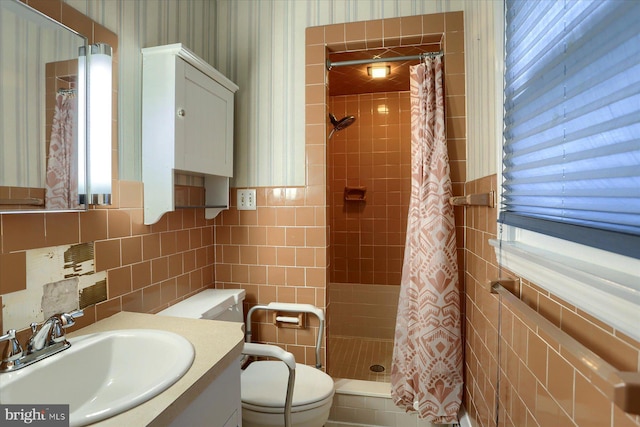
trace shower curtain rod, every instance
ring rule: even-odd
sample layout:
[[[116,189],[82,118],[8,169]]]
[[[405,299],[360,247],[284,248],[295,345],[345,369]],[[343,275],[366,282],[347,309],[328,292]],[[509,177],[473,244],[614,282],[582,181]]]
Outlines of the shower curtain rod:
[[[443,51],[437,52],[427,52],[416,55],[408,56],[403,56],[383,58],[377,58],[357,60],[353,60],[341,61],[333,62],[327,59],[326,64],[328,71],[333,67],[357,65],[377,63],[384,62],[393,62],[415,60],[421,60],[425,58],[439,56],[443,55]]]

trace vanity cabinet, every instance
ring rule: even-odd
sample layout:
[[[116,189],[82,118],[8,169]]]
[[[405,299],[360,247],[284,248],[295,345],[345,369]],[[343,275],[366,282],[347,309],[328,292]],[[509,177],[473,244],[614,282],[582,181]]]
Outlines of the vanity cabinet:
[[[200,426],[217,427],[237,427],[241,425],[242,414],[241,401],[241,379],[240,362],[238,361],[225,369],[212,383],[199,393],[197,397],[184,409],[178,414],[168,427]]]
[[[142,49],[143,62],[142,115],[142,171],[144,186],[144,223],[151,224],[156,223],[165,212],[187,207],[205,207],[205,218],[210,219],[229,206],[229,179],[233,174],[233,141],[234,93],[239,89],[236,85],[180,43]],[[203,206],[176,206],[174,183],[176,173],[202,178],[205,189],[205,202]]]

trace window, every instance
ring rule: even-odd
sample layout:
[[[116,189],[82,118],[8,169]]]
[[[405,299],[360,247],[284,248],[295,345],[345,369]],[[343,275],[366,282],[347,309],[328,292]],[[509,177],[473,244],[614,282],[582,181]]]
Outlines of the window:
[[[640,2],[612,0],[548,1],[508,0],[506,13],[505,134],[503,183],[504,191],[500,222],[640,259],[640,33],[636,24],[640,18]]]
[[[503,174],[503,193],[500,220],[505,230],[500,242],[494,242],[501,264],[639,340],[640,304],[640,33],[636,24],[640,19],[640,2],[613,0],[574,0],[552,1],[506,0],[505,85]]]

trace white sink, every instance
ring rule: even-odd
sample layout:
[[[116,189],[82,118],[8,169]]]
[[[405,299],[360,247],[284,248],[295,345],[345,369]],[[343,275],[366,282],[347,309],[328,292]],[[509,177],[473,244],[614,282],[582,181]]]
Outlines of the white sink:
[[[70,338],[70,348],[36,363],[14,372],[0,374],[0,401],[4,404],[70,404],[70,426],[83,426],[108,418],[132,408],[150,399],[168,388],[186,373],[194,360],[194,349],[190,342],[181,336],[170,332],[142,329],[112,331]]]

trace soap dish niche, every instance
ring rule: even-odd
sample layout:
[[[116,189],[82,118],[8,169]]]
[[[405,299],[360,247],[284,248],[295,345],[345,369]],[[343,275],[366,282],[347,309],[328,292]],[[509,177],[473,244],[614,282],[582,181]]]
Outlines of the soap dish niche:
[[[353,187],[347,186],[344,190],[344,201],[366,201],[366,195],[367,187]]]

